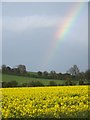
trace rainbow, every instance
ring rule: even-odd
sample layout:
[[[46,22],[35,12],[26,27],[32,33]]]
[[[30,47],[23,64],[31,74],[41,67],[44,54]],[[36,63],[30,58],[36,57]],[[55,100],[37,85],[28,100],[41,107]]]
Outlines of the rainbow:
[[[75,2],[75,6],[72,10],[71,8],[69,13],[68,13],[66,18],[68,18],[64,21],[63,22],[62,26],[60,22],[60,24],[58,28],[54,34],[54,36],[51,44],[49,48],[46,52],[46,56],[45,56],[43,65],[45,66],[50,63],[50,59],[51,61],[54,57],[54,55],[55,55],[58,48],[59,46],[60,48],[60,41],[63,41],[68,35],[71,29],[72,27],[73,29],[73,26],[78,18],[85,4],[85,2],[77,2],[77,5]]]

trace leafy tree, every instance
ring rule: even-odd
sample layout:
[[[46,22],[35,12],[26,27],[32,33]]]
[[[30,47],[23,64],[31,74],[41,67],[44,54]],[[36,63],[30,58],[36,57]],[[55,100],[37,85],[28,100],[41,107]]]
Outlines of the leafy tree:
[[[20,70],[17,68],[13,68],[12,70],[12,74],[19,75],[20,75]]]
[[[47,77],[48,76],[48,72],[46,71],[44,71],[43,74],[44,77]]]
[[[63,80],[63,74],[62,73],[58,73],[57,76],[58,79]]]
[[[11,71],[11,69],[8,65],[6,68],[8,73],[12,72]]]
[[[26,72],[26,66],[24,65],[18,65],[18,68],[17,68],[21,75],[25,74]]]
[[[11,73],[11,68],[9,66],[3,65],[2,64],[2,68],[0,69],[2,69],[2,73]]]
[[[2,74],[4,71],[5,73],[7,69],[6,65],[2,65]]]
[[[27,71],[26,70],[26,66],[24,65],[17,65],[17,66],[11,69],[11,73],[13,74],[20,75],[26,75]]]
[[[71,75],[68,73],[64,73],[63,75],[63,79],[66,80],[71,80]]]
[[[51,71],[50,73],[50,77],[53,79],[56,79],[57,77],[57,75],[55,71]]]
[[[40,71],[38,71],[38,76],[42,76],[42,72]]]

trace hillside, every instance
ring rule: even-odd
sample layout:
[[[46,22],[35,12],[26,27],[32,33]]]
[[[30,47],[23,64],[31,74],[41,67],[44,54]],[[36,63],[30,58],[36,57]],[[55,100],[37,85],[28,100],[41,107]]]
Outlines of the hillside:
[[[12,75],[3,74],[2,77],[2,81],[5,82],[13,81],[17,81],[19,85],[23,83],[28,83],[32,81],[39,81],[45,85],[48,85],[50,81],[53,81],[51,80],[53,79],[48,79],[36,78],[32,78],[20,76]],[[55,84],[62,84],[66,81],[63,80],[53,80],[54,81],[57,83]]]

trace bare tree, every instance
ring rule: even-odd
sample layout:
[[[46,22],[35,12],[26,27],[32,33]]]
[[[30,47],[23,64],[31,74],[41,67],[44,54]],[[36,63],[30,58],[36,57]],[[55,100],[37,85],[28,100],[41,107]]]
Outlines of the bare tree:
[[[79,67],[78,69],[77,65],[73,65],[67,72],[74,76],[77,76],[75,75],[79,74]]]

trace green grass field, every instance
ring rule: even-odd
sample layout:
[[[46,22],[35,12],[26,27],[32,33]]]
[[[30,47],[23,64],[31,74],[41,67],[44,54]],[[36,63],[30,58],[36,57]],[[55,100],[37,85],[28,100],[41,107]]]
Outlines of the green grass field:
[[[5,82],[13,81],[17,81],[19,85],[23,83],[29,83],[31,81],[39,81],[43,83],[44,85],[48,85],[50,81],[53,81],[51,80],[53,79],[48,79],[36,78],[32,78],[20,76],[12,75],[3,74],[2,77],[2,81]],[[57,83],[55,84],[62,84],[66,81],[65,80],[53,80],[54,81]]]

